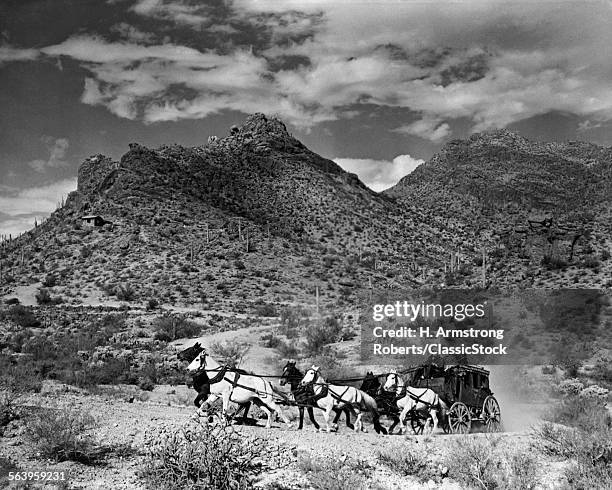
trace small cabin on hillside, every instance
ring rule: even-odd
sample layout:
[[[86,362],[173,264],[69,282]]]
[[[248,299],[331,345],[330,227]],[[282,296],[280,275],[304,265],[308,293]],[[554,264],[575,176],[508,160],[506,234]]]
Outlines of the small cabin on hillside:
[[[106,224],[111,224],[111,222],[104,219],[102,216],[98,215],[86,215],[88,216],[84,216],[80,217],[81,220],[83,224],[88,225],[86,226],[98,227],[102,226]]]

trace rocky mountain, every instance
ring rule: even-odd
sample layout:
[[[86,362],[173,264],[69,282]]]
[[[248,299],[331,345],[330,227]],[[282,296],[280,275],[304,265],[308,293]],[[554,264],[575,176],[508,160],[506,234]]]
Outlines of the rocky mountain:
[[[485,249],[487,255],[499,256],[518,265],[512,267],[511,271],[529,274],[521,265],[533,265],[538,262],[567,276],[580,269],[578,277],[572,276],[570,284],[580,283],[580,277],[593,273],[597,276],[607,260],[612,243],[612,148],[604,148],[586,142],[542,143],[528,140],[506,129],[471,135],[468,139],[451,141],[435,156],[383,193],[406,205],[415,206],[444,217],[451,223],[467,232],[472,238],[472,243]]]
[[[605,255],[610,235],[602,235],[604,217],[609,216],[610,150],[587,144],[538,144],[505,131],[471,136],[469,140],[451,142],[436,156],[383,194],[375,193],[335,163],[312,152],[290,134],[282,122],[257,113],[223,137],[210,136],[207,143],[190,149],[168,144],[152,150],[134,143],[119,162],[99,154],[84,161],[79,170],[77,191],[48,220],[10,243],[3,243],[3,286],[10,289],[42,286],[50,292],[50,300],[89,304],[116,300],[184,304],[202,303],[221,308],[224,302],[314,302],[317,288],[322,302],[343,302],[368,289],[453,285],[591,286],[605,284],[610,262]],[[552,235],[578,233],[569,258],[554,244],[566,240]],[[101,216],[103,226],[89,226],[84,216]]]
[[[473,135],[468,139],[451,141],[427,163],[418,168],[385,193],[391,196],[424,202],[461,200],[465,202],[476,201],[480,206],[512,210],[535,210],[568,213],[598,204],[610,202],[612,193],[612,148],[604,148],[586,142],[540,143],[531,141],[507,130],[497,130]]]

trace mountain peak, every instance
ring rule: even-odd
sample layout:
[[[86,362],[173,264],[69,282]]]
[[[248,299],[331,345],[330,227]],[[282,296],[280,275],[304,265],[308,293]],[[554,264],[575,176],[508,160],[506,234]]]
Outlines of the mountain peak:
[[[501,145],[521,145],[526,143],[529,141],[518,133],[504,128],[499,129],[494,129],[472,134],[469,138],[469,143],[480,142],[488,144]]]
[[[279,119],[275,117],[268,117],[262,113],[255,113],[247,117],[243,125],[238,130],[243,133],[249,132],[253,134],[265,134],[274,135],[289,136],[285,124]]]

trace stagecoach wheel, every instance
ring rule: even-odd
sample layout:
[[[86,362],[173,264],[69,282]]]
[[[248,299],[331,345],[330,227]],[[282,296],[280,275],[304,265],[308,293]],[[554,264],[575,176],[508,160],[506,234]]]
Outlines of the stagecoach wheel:
[[[487,432],[496,432],[500,431],[501,427],[501,414],[499,404],[496,399],[492,396],[487,396],[483,404],[482,417],[483,423]]]
[[[455,402],[451,407],[448,413],[448,421],[451,433],[456,434],[466,434],[470,432],[471,428],[471,419],[470,412],[467,406],[461,402]]]

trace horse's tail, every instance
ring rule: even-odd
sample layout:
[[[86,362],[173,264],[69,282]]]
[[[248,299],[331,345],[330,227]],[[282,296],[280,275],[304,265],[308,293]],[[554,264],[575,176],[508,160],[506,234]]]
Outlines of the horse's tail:
[[[438,395],[438,404],[437,404],[439,411],[441,414],[445,414],[448,411],[449,407]]]

